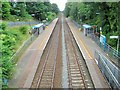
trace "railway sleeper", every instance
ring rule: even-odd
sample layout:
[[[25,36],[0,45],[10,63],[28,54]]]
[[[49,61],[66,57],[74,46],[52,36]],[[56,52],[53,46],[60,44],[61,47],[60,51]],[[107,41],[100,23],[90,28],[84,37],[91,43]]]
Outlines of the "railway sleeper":
[[[41,88],[51,88],[51,85],[46,84],[42,84],[38,87]]]
[[[80,87],[84,87],[84,84],[83,83],[79,84],[76,84],[72,83],[72,86],[75,87],[77,87],[75,86],[82,88]]]
[[[42,78],[51,78],[53,76],[51,75],[46,75],[48,74],[44,75],[43,74]]]
[[[71,77],[79,77],[77,76],[81,77],[81,74],[71,74]]]
[[[81,72],[77,71],[70,71],[71,74],[79,74]]]
[[[82,80],[82,77],[71,77],[72,80]]]
[[[82,79],[80,80],[71,80],[72,83],[81,83],[79,84],[83,83],[83,80]]]
[[[53,72],[45,72],[44,71],[43,76],[45,75],[46,76],[52,76]]]
[[[74,69],[75,68],[70,68],[71,71],[79,71],[79,69],[78,68]]]
[[[40,84],[40,85],[44,84],[47,85],[51,85],[53,83],[50,81],[47,82],[42,80]]]

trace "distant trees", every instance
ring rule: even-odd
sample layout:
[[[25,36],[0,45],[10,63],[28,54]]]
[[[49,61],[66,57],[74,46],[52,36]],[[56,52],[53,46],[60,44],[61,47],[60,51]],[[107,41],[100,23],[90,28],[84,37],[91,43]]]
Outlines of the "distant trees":
[[[51,15],[52,16],[52,13],[53,14],[57,15],[59,11],[58,6],[56,4],[52,4],[48,2],[36,2],[38,3],[34,2],[27,2],[26,4],[27,10],[29,14],[33,14],[36,16],[33,16],[37,19],[42,20],[46,20],[49,16],[50,13]],[[51,16],[51,20],[52,18]]]
[[[3,3],[2,4],[2,18],[5,19],[9,19],[10,15],[11,15],[10,12],[11,7],[9,3],[5,2]]]
[[[22,20],[27,20],[32,19],[32,17],[38,20],[45,20],[49,17],[51,16],[51,19],[53,18],[52,16],[56,16],[58,14],[59,10],[57,5],[56,4],[52,4],[49,2],[2,2],[2,19],[5,20],[13,20],[13,21],[17,19]]]
[[[79,23],[82,21],[83,23],[87,23],[91,25],[97,25],[98,29],[98,33],[99,32],[99,28],[102,27],[103,36],[104,34],[107,38],[107,42],[114,47],[116,47],[117,40],[111,40],[110,41],[109,36],[114,35],[119,35],[120,37],[120,9],[119,11],[120,7],[120,2],[80,2],[82,3],[74,2],[68,2],[66,5],[64,12],[67,17],[70,17]]]
[[[52,12],[55,12],[57,15],[59,11],[58,5],[57,7],[57,4],[53,3],[52,6]]]

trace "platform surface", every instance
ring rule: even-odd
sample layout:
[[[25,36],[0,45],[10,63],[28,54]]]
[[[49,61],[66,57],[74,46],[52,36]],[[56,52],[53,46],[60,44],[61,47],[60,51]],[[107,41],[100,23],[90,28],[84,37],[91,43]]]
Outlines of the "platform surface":
[[[52,21],[50,25],[41,33],[40,34],[37,38],[27,49],[23,54],[21,58],[19,60],[16,67],[16,73],[14,74],[14,78],[10,81],[9,82],[9,87],[12,88],[30,88],[31,84],[35,74],[37,68],[40,61],[40,59],[45,48],[54,29],[55,26],[58,20],[58,18],[56,18],[56,19]]]
[[[94,41],[88,37],[87,37],[82,33],[84,32],[79,31],[77,26],[69,19],[66,19],[68,24],[75,39],[77,44],[78,44],[78,46],[83,56],[83,59],[84,57],[86,63],[92,79],[93,81],[93,85],[94,83],[95,88],[109,88],[109,86],[103,76],[100,70],[99,69],[99,68],[96,63],[94,57],[94,53],[96,49],[100,52],[102,53],[101,49],[100,49]]]

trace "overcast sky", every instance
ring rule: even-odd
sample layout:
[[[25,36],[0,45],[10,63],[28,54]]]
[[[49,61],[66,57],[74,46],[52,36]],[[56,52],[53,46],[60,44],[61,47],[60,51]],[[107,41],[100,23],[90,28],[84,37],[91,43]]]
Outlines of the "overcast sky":
[[[63,11],[65,7],[65,2],[66,4],[67,0],[50,0],[51,3],[56,3],[57,4],[59,9],[61,10],[59,11]]]

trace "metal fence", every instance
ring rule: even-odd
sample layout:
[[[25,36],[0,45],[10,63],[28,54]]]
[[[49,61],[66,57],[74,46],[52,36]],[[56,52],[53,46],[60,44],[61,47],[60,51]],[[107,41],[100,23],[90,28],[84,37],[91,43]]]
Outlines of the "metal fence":
[[[79,28],[82,26],[80,25],[76,22],[73,20],[71,21]]]
[[[120,88],[120,69],[114,65],[114,64],[109,61],[111,60],[109,60],[104,56],[101,54],[96,50],[94,56],[101,71],[104,76],[112,89],[114,89],[119,90]]]
[[[23,53],[27,48],[37,37],[36,35],[32,35],[31,37],[27,39],[17,51],[11,58],[11,60],[15,63],[16,63]]]
[[[120,52],[116,52],[118,51],[116,50],[108,44],[105,45],[105,46],[100,43],[100,40],[98,36],[97,38],[94,34],[94,33],[89,34],[91,35],[87,35],[91,37],[93,41],[95,41],[98,46],[106,53],[106,56],[107,54],[109,58],[110,57],[113,62],[114,63],[119,66],[120,64]],[[71,20],[79,29],[81,27],[78,23],[73,20]]]
[[[99,47],[106,53],[106,55],[110,57],[113,63],[115,63],[119,68],[120,62],[120,52],[116,52],[118,51],[113,48],[108,44],[104,45],[100,43],[100,41],[99,37],[97,37],[93,35],[91,35],[92,40],[94,40]]]
[[[24,51],[26,51],[24,50],[28,48],[27,47],[39,36],[35,33],[33,34],[32,35],[32,36],[25,41],[22,45],[17,51],[11,58],[11,59],[15,64],[21,56]],[[47,22],[44,24],[48,25],[53,21],[51,20],[50,22]],[[42,33],[44,31],[39,32]]]
[[[35,21],[31,22],[27,22],[19,21],[17,22],[8,22],[8,26],[12,26],[23,25],[30,25],[36,24],[40,23]]]

